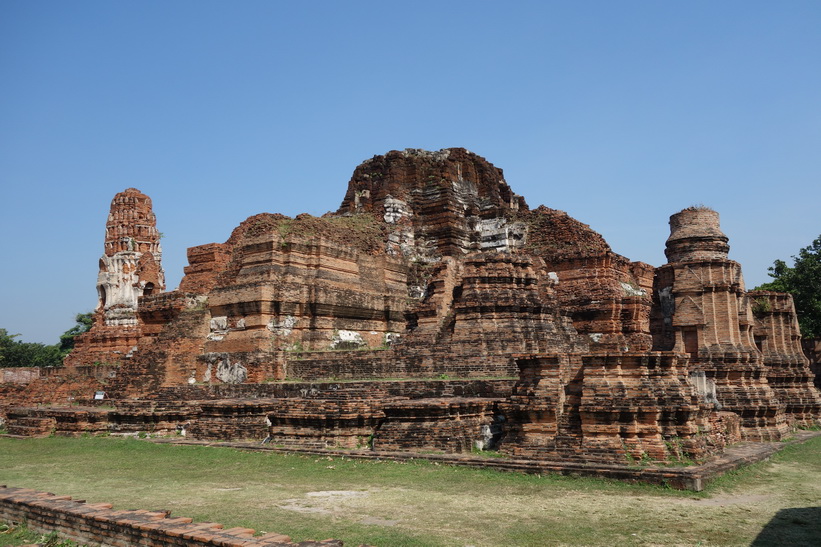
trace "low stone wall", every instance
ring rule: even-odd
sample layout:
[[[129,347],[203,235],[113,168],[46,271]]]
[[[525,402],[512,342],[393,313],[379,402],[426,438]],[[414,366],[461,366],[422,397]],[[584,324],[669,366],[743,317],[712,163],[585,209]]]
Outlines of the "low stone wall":
[[[18,384],[25,385],[41,377],[41,369],[38,367],[11,367],[9,368],[0,368],[0,383]]]
[[[142,433],[169,435],[178,432],[178,427],[190,421],[199,411],[198,407],[184,403],[169,407],[164,407],[141,401],[122,401],[117,409],[105,409],[90,407],[13,407],[8,409],[6,424],[9,434],[33,437],[52,435],[72,436],[110,434],[117,435],[135,435]]]
[[[382,407],[385,403],[392,400],[385,391],[375,386],[371,389],[342,391],[330,396],[326,395],[319,398],[296,398],[276,400],[277,405],[268,416],[269,427],[269,439],[271,443],[284,446],[324,448],[356,448],[366,446],[384,418]]]
[[[28,489],[0,486],[0,522],[25,523],[29,529],[44,533],[55,531],[61,536],[85,544],[118,547],[143,546],[157,547],[164,546],[209,546],[232,547],[292,546],[309,547],[313,546],[342,547],[343,542],[338,540],[308,541],[293,543],[287,535],[269,533],[255,537],[255,530],[244,528],[223,529],[223,525],[216,523],[195,523],[189,518],[171,518],[169,511],[148,511],[144,510],[114,511],[110,504],[101,503],[91,504],[65,496],[60,496]]]
[[[436,399],[420,399],[388,402],[381,406],[386,418],[373,437],[373,450],[402,451],[439,450],[448,453],[470,453],[472,449],[490,447],[493,434],[491,430],[494,420],[496,404],[502,399],[470,398],[440,398]]]
[[[439,349],[401,348],[394,350],[348,351],[324,351],[291,353],[287,355],[286,378],[295,380],[360,379],[395,378],[428,378],[443,375],[460,378],[473,378],[507,376],[516,376],[517,370],[512,358],[507,354],[487,355],[481,351],[481,344],[470,344],[466,342],[456,347]]]
[[[196,401],[229,399],[319,397],[344,391],[359,391],[376,387],[395,397],[407,397],[411,399],[449,397],[481,397],[496,398],[510,396],[517,379],[507,379],[481,380],[475,379],[421,379],[417,380],[385,380],[342,382],[325,381],[317,382],[294,382],[259,384],[232,384],[199,385],[161,388],[150,399],[164,401]]]
[[[43,368],[40,372],[40,377],[26,384],[10,383],[0,384],[0,420],[6,417],[7,408],[18,406],[63,405],[69,405],[81,398],[93,398],[94,394],[103,387],[98,380],[64,368],[57,369]]]
[[[358,446],[372,434],[378,420],[382,418],[381,403],[397,399],[424,399],[462,397],[486,399],[497,399],[507,396],[512,390],[514,380],[463,380],[452,380],[250,384],[201,386],[184,386],[160,390],[152,400],[78,400],[79,406],[48,407],[12,406],[5,409],[7,428],[10,434],[33,437],[50,435],[77,436],[88,434],[136,435],[140,433],[171,435],[187,430],[193,438],[213,440],[264,439],[268,434],[281,440],[305,442],[309,437],[323,437],[321,446],[337,446],[342,439],[347,439],[342,445]],[[344,421],[337,423],[341,412],[348,413],[353,400],[364,401],[369,409],[349,424]],[[322,424],[314,433],[304,429],[308,423]],[[270,425],[278,425],[281,429],[269,430]]]
[[[278,399],[228,399],[213,401],[204,401],[199,404],[199,412],[191,417],[191,422],[187,428],[187,434],[196,439],[217,440],[227,440],[242,439],[262,441],[269,434],[266,419],[268,415],[277,405]]]

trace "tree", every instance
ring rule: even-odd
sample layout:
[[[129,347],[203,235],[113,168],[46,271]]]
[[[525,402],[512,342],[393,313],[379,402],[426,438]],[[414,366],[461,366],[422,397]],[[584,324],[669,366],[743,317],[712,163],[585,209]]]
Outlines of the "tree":
[[[0,328],[0,367],[61,367],[64,354],[57,345],[46,345],[39,343],[27,343],[15,340],[18,334],[9,334],[6,329]]]
[[[18,343],[13,339],[20,334],[9,334],[6,329],[0,328],[0,367],[12,366],[8,364],[8,353],[13,344]]]
[[[62,366],[63,358],[74,348],[74,338],[90,329],[93,321],[93,313],[80,313],[75,316],[76,325],[61,335],[59,344],[47,345],[39,343],[26,343],[15,339],[20,334],[10,334],[5,328],[0,328],[0,367],[57,367]]]
[[[821,337],[821,235],[807,247],[801,249],[797,256],[792,256],[794,263],[791,267],[781,260],[776,260],[772,266],[768,268],[769,274],[774,280],[756,287],[756,290],[769,290],[792,293],[803,338],[816,338]]]
[[[75,316],[75,326],[68,330],[60,336],[60,340],[59,349],[66,354],[70,352],[74,347],[74,341],[75,337],[90,330],[93,323],[93,312],[89,312],[85,313],[80,313]]]

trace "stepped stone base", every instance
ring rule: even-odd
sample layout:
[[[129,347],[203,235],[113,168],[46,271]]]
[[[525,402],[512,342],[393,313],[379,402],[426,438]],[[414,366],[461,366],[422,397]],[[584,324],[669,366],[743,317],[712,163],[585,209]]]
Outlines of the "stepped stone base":
[[[498,424],[496,406],[500,399],[456,398],[446,399],[424,399],[390,402],[383,405],[385,420],[378,428],[373,439],[373,450],[425,450],[442,451],[448,453],[460,453],[469,452],[474,449],[490,449],[498,436]]]

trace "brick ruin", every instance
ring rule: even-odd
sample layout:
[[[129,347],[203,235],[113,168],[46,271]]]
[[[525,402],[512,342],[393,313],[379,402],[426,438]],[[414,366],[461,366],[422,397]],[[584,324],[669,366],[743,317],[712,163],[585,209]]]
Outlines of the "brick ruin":
[[[156,218],[153,212],[151,199],[134,188],[129,188],[115,196],[112,201],[105,232],[104,253],[100,259],[97,285],[98,301],[92,332],[76,340],[77,350],[68,356],[65,364],[70,367],[99,363],[119,362],[137,345],[141,330],[137,314],[139,297],[165,291],[164,274],[161,264],[160,234],[156,228]]]
[[[563,212],[542,206],[533,209],[507,186],[502,171],[474,153],[456,148],[433,152],[411,149],[376,156],[356,167],[339,210],[321,217],[260,214],[243,221],[225,242],[192,247],[179,289],[165,292],[158,233],[149,198],[133,188],[116,195],[112,203],[98,281],[99,301],[92,330],[81,336],[60,373],[0,387],[7,427],[11,434],[177,434],[212,440],[248,439],[293,448],[337,448],[454,453],[493,449],[521,459],[624,464],[639,460],[665,462],[705,459],[739,440],[772,441],[783,439],[794,427],[821,425],[821,400],[803,351],[790,295],[745,290],[740,264],[728,259],[728,239],[720,230],[718,212],[696,206],[671,216],[665,266],[655,267],[615,254],[600,235]]]

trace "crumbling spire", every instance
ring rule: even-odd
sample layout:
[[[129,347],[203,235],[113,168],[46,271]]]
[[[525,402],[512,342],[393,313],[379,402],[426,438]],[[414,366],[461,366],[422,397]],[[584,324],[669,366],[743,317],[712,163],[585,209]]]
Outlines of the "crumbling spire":
[[[104,324],[108,326],[132,326],[137,324],[136,311],[138,298],[143,295],[165,290],[164,274],[161,264],[160,234],[156,228],[156,218],[153,212],[150,198],[135,188],[130,188],[117,194],[112,201],[106,226],[105,251],[101,258],[97,286],[99,300],[97,310],[102,311]]]

